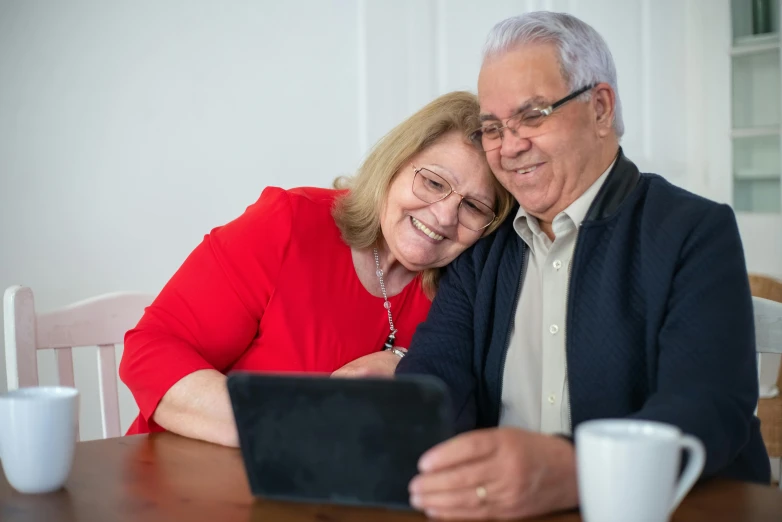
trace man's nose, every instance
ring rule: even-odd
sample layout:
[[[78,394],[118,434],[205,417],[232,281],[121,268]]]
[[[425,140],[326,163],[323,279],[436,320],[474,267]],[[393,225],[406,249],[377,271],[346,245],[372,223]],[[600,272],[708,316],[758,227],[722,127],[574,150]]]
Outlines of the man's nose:
[[[506,128],[503,134],[500,152],[503,157],[515,157],[531,148],[531,141],[527,138],[521,137],[517,131],[510,128]]]

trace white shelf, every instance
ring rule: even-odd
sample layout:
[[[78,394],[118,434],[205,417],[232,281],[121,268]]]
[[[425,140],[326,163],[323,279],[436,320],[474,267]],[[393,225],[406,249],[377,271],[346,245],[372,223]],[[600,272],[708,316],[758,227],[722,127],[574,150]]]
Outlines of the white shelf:
[[[775,51],[780,49],[780,44],[778,43],[776,44],[767,44],[751,46],[741,47],[737,48],[735,47],[731,49],[731,55],[735,57],[736,56],[744,56],[754,54],[759,54],[761,53]]]
[[[772,172],[760,169],[743,168],[735,170],[734,175],[734,179],[742,181],[780,181],[781,176],[779,172]]]
[[[780,126],[770,126],[768,127],[745,128],[739,129],[733,129],[731,132],[731,138],[744,138],[763,137],[780,135]]]
[[[739,56],[776,50],[780,49],[780,37],[778,33],[768,33],[770,34],[753,35],[736,38],[730,54],[733,56]]]

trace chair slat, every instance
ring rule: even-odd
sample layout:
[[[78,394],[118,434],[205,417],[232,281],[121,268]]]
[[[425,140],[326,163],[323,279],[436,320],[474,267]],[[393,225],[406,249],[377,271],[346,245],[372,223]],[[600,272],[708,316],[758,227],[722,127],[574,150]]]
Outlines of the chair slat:
[[[752,297],[753,302],[756,340],[756,348],[758,353],[771,353],[782,354],[782,304],[771,300],[758,297]]]
[[[102,416],[103,438],[120,437],[120,427],[117,372],[114,344],[105,344],[98,347],[99,392]]]
[[[72,353],[72,348],[59,348],[54,350],[56,358],[59,384],[63,386],[75,387],[74,373]]]
[[[72,352],[72,348],[66,348],[59,348],[54,350],[57,366],[58,381],[61,386],[75,387],[74,370]],[[77,425],[76,440],[80,441],[80,434],[78,426],[79,420],[77,417]]]
[[[29,287],[13,286],[5,290],[3,304],[4,312],[4,334],[6,358],[7,386],[9,391],[22,387],[38,385],[38,371],[36,346],[36,318],[33,293]]]

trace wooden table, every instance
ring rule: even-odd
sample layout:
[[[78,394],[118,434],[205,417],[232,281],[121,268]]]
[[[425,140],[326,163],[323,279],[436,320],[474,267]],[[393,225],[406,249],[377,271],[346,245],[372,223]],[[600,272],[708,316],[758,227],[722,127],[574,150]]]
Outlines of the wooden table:
[[[167,434],[118,438],[78,444],[72,472],[64,490],[49,495],[25,495],[14,492],[0,473],[0,522],[172,521],[240,521],[319,522],[358,521],[396,522],[425,520],[424,516],[416,513],[322,505],[311,505],[254,500],[250,495],[239,451]],[[773,488],[728,481],[713,481],[696,487],[675,514],[673,521],[747,522],[782,521],[782,493]],[[573,522],[582,520],[576,511],[538,520]]]

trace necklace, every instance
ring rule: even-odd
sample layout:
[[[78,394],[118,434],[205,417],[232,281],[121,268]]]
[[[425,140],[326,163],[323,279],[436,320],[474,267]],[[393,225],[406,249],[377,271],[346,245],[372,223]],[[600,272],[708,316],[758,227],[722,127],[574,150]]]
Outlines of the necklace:
[[[381,290],[384,300],[384,307],[387,311],[390,329],[390,333],[385,342],[382,349],[385,350],[389,350],[393,348],[395,337],[397,330],[394,326],[391,310],[391,304],[388,299],[383,277],[384,275],[383,271],[380,267],[379,258],[377,247],[373,247],[373,251],[376,268],[376,274],[379,280]]]

